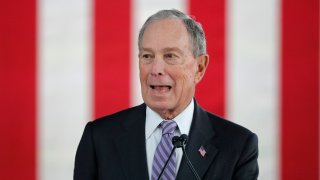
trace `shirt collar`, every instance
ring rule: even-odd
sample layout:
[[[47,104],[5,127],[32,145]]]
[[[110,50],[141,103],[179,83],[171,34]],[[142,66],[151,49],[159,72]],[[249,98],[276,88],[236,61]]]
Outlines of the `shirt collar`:
[[[173,119],[177,124],[179,128],[180,132],[180,134],[184,134],[188,135],[189,133],[192,121],[194,109],[194,101],[192,98],[192,100],[187,107],[186,107],[184,111],[183,111],[177,116]],[[146,111],[146,126],[145,131],[146,135],[146,139],[148,139],[157,128],[159,125],[163,120],[160,115],[147,106]]]
[[[174,118],[174,120],[177,124],[179,128],[180,132],[180,135],[183,134],[189,135],[189,133],[193,117],[194,109],[194,101],[192,98],[192,100],[183,112],[181,112],[178,116]]]
[[[158,114],[150,108],[147,105],[146,112],[146,127],[145,131],[146,135],[146,139],[148,139],[156,129],[158,126],[163,120],[159,114]]]

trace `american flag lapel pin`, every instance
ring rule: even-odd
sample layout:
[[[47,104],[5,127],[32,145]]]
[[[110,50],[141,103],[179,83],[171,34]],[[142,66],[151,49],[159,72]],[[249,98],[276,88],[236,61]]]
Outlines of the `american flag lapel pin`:
[[[202,145],[199,149],[200,150],[198,150],[202,157],[204,157],[206,155],[206,151]]]

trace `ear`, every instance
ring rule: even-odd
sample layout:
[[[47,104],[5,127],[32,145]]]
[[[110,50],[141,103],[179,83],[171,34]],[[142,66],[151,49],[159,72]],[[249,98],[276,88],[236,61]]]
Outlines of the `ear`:
[[[205,55],[201,55],[197,57],[197,70],[195,78],[195,82],[196,84],[200,82],[204,75],[209,63],[209,57],[206,53]]]

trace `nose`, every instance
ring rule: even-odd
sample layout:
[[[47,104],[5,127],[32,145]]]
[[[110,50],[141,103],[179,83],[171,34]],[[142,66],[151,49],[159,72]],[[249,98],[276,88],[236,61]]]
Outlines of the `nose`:
[[[164,61],[160,58],[158,58],[156,57],[152,63],[151,74],[151,75],[155,76],[159,76],[164,75],[165,71],[165,65]]]

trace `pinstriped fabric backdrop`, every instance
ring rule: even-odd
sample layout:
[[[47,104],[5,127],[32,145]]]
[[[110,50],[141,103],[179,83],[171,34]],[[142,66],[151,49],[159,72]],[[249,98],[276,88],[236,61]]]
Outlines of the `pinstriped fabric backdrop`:
[[[75,152],[86,121],[141,103],[136,40],[139,29],[148,16],[160,9],[175,8],[191,14],[202,23],[206,33],[210,63],[204,79],[198,86],[196,94],[197,101],[206,109],[251,129],[259,136],[259,149],[260,179],[298,180],[302,179],[315,180],[319,178],[319,0],[265,0],[259,1],[213,0],[119,0],[115,1],[93,0],[12,0],[0,2],[0,135],[1,139],[0,152],[0,179],[7,180],[25,179],[30,180],[72,179],[72,175]]]

